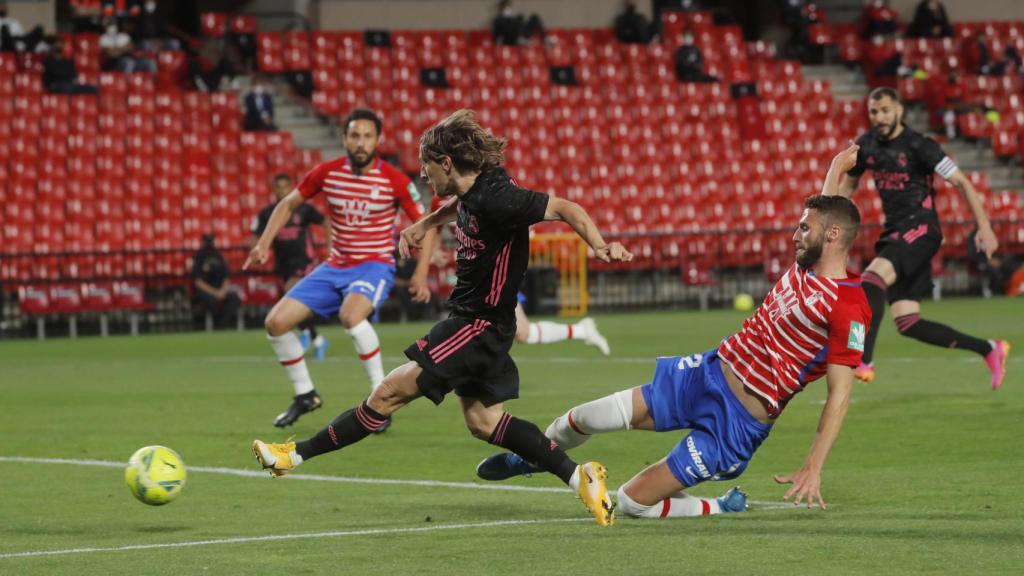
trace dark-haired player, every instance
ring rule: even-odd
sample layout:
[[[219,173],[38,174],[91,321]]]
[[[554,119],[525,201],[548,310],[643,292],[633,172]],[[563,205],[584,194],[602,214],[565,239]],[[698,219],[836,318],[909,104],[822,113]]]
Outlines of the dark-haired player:
[[[850,198],[865,171],[871,170],[882,201],[885,220],[883,233],[875,245],[877,254],[862,276],[865,292],[873,312],[873,324],[868,334],[862,363],[854,373],[858,379],[868,382],[874,380],[873,351],[887,300],[898,331],[902,335],[936,346],[970,350],[982,357],[990,370],[992,389],[997,389],[1003,382],[1010,345],[1005,340],[979,338],[962,333],[946,325],[920,318],[920,300],[932,291],[931,260],[940,248],[942,237],[935,202],[934,175],[941,176],[961,192],[978,224],[977,247],[990,258],[999,246],[979,196],[971,183],[934,140],[915,131],[902,123],[903,109],[898,93],[891,88],[879,87],[869,93],[868,104],[871,130],[858,138],[859,151],[856,163],[838,189],[838,194]]]
[[[600,525],[611,525],[615,516],[605,487],[605,467],[596,461],[578,465],[533,424],[504,412],[503,402],[519,397],[519,373],[509,351],[514,340],[516,295],[529,261],[529,226],[543,220],[566,221],[603,261],[629,261],[632,256],[618,243],[606,243],[588,214],[578,204],[517,187],[503,168],[505,141],[479,126],[470,111],[461,109],[426,131],[420,142],[421,173],[436,194],[453,198],[441,208],[402,232],[400,250],[403,256],[437,234],[437,228],[455,219],[458,250],[457,284],[449,300],[453,312],[404,351],[410,361],[392,371],[366,401],[338,416],[332,423],[307,441],[271,444],[256,440],[252,446],[259,462],[275,476],[284,475],[309,458],[340,449],[364,439],[397,410],[423,395],[438,405],[450,391],[459,396],[465,423],[473,436],[509,450],[551,472],[574,489]]]
[[[292,404],[274,420],[274,425],[280,427],[291,425],[304,413],[317,409],[323,403],[312,383],[305,363],[303,346],[292,330],[314,313],[324,318],[337,314],[351,337],[373,388],[379,386],[384,376],[378,336],[368,319],[387,297],[394,280],[394,248],[395,220],[399,206],[415,221],[422,216],[418,192],[405,174],[377,157],[377,146],[381,133],[381,120],[373,111],[355,108],[344,122],[346,156],[317,165],[307,174],[299,185],[278,203],[243,268],[266,262],[271,243],[299,206],[321,192],[325,194],[330,217],[332,242],[329,259],[300,281],[271,310],[265,321],[268,339],[292,382],[295,394]],[[427,262],[421,261],[410,287],[426,290]]]
[[[293,213],[274,239],[272,246],[275,257],[275,273],[282,281],[285,291],[289,290],[312,270],[315,258],[315,249],[312,237],[309,233],[309,227],[315,224],[324,226],[325,238],[330,239],[330,228],[322,214],[310,204],[302,204]],[[293,190],[293,178],[285,173],[279,173],[273,177],[273,189],[276,200],[262,209],[254,220],[252,226],[255,243],[263,233],[272,214],[278,203]],[[317,333],[312,317],[299,324],[301,342],[304,350],[313,345],[317,360],[323,360],[328,344],[326,337]]]
[[[706,515],[746,510],[746,496],[736,487],[717,500],[686,495],[685,490],[707,480],[727,480],[739,477],[789,401],[810,382],[826,375],[828,394],[813,443],[803,466],[793,474],[775,477],[777,482],[793,484],[784,497],[826,507],[820,492],[821,469],[842,425],[851,392],[854,368],[859,362],[871,313],[858,278],[846,275],[847,254],[859,230],[860,213],[848,198],[822,195],[809,197],[793,238],[797,262],[780,279],[739,332],[722,341],[718,347],[702,354],[657,358],[652,381],[575,407],[551,423],[545,434],[565,449],[577,446],[594,434],[634,429],[658,431],[691,430],[667,456],[634,476],[618,490],[617,509],[628,516],[647,518]],[[521,456],[503,452],[478,464],[477,474],[485,480],[498,480],[533,472],[537,469]],[[852,146],[835,157],[826,180],[825,190],[833,193],[839,174],[853,165],[857,148]]]

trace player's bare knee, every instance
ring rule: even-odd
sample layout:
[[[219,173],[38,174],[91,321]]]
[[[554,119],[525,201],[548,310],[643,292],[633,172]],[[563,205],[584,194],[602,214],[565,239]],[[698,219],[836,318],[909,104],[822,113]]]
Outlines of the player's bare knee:
[[[291,330],[292,327],[287,325],[280,315],[275,313],[273,310],[266,316],[264,324],[267,334],[273,337],[281,336]]]
[[[386,378],[371,394],[367,401],[368,406],[383,416],[388,416],[400,407],[403,403],[403,396],[393,382]]]
[[[348,330],[351,329],[365,320],[361,313],[355,313],[346,311],[342,311],[339,315],[340,321],[344,328]]]
[[[621,514],[631,517],[637,518],[649,516],[654,506],[640,503],[633,499],[626,491],[626,486],[621,486],[617,492],[617,511]]]

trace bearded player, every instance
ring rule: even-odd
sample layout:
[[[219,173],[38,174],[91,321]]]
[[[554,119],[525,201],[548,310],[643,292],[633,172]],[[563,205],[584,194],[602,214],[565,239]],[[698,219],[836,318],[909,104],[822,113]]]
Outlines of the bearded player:
[[[665,432],[687,428],[692,431],[664,458],[640,472],[618,490],[616,510],[631,517],[650,518],[706,515],[746,510],[746,496],[736,487],[717,500],[689,496],[685,490],[708,480],[730,480],[740,475],[791,398],[811,382],[826,375],[828,394],[812,446],[803,466],[791,475],[774,477],[778,483],[793,483],[784,498],[826,507],[820,491],[821,469],[842,425],[846,413],[855,369],[859,362],[871,313],[858,278],[846,273],[847,254],[857,235],[860,219],[858,210],[846,197],[819,195],[806,199],[804,213],[793,236],[797,262],[781,278],[742,329],[705,354],[657,358],[652,382],[574,407],[550,425],[545,434],[566,451],[579,445],[595,434],[635,429]],[[482,461],[476,472],[485,480],[499,480],[539,470],[517,454],[501,453]],[[854,145],[835,157],[826,180],[825,191],[834,192],[839,174],[851,168],[857,153]]]
[[[346,119],[344,140],[347,156],[317,165],[292,192],[279,201],[243,268],[266,262],[271,243],[298,207],[321,192],[325,194],[331,222],[331,257],[292,288],[271,310],[265,320],[268,340],[293,384],[294,396],[292,404],[273,421],[278,428],[292,425],[301,415],[321,407],[322,401],[313,384],[306,366],[302,344],[292,330],[315,313],[324,319],[337,315],[350,336],[373,389],[380,385],[384,377],[378,336],[368,319],[387,297],[394,282],[395,220],[399,206],[414,222],[422,216],[418,192],[409,178],[398,169],[378,158],[376,150],[381,133],[381,120],[373,111],[355,108]],[[429,297],[426,279],[429,261],[421,257],[409,286],[415,298]]]

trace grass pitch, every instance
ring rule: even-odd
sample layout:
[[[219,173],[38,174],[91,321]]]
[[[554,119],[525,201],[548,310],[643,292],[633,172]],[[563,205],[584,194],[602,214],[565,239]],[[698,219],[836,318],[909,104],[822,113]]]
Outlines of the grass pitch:
[[[281,441],[288,436],[269,424],[289,401],[290,389],[261,332],[0,343],[0,574],[459,574],[751,574],[1015,574],[1024,567],[1024,456],[1019,441],[1024,423],[1024,300],[959,300],[925,305],[925,315],[974,334],[1005,337],[1017,345],[1003,389],[992,393],[983,361],[969,352],[940,350],[897,336],[888,318],[880,335],[875,384],[856,386],[846,425],[827,463],[822,485],[828,511],[776,507],[784,491],[770,476],[799,468],[809,447],[825,395],[824,379],[811,385],[791,403],[739,483],[757,503],[750,512],[707,518],[641,521],[620,518],[613,529],[600,529],[555,478],[540,476],[508,482],[529,491],[492,490],[473,480],[476,463],[496,450],[466,433],[454,399],[436,407],[422,398],[399,413],[389,433],[302,465],[303,478],[271,479],[260,474],[248,446],[253,438]],[[572,405],[648,381],[655,356],[702,352],[738,328],[743,315],[729,311],[607,315],[597,318],[614,351],[611,359],[578,342],[514,347],[522,376],[521,399],[507,404],[508,410],[543,427]],[[301,419],[293,433],[303,439],[365,396],[368,386],[346,335],[338,328],[325,329],[332,344],[328,361],[309,365],[326,407]],[[169,506],[150,508],[134,500],[124,484],[121,465],[139,446],[164,443],[180,453],[191,471],[184,494]],[[577,460],[599,459],[609,466],[612,487],[665,454],[683,435],[637,432],[597,437],[572,453]],[[427,331],[426,324],[378,326],[387,369],[397,366],[404,346]],[[719,495],[733,484],[715,483],[694,490],[699,495]]]

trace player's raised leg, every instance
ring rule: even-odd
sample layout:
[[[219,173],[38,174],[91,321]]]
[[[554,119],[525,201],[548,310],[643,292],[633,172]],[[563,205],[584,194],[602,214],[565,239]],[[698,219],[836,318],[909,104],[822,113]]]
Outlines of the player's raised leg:
[[[598,330],[595,321],[591,318],[587,317],[574,324],[559,323],[547,321],[530,322],[521,303],[516,308],[517,329],[516,334],[516,341],[527,344],[544,344],[570,340],[583,340],[586,344],[597,347],[604,355],[610,355],[610,349],[606,339]]]
[[[274,425],[280,427],[291,425],[303,414],[319,408],[323,402],[315,390],[305,362],[303,346],[293,328],[311,316],[312,312],[308,306],[299,300],[285,296],[271,310],[265,320],[267,338],[279,361],[292,383],[294,391],[293,403],[287,409],[275,418]]]
[[[606,468],[599,462],[576,463],[554,442],[541,433],[538,427],[531,422],[514,417],[505,411],[500,403],[488,406],[477,399],[460,397],[466,426],[474,436],[491,444],[511,450],[525,460],[536,462],[540,468],[548,471],[557,476],[574,490],[600,525],[607,526],[614,524],[614,510],[606,488]]]
[[[545,436],[565,450],[571,450],[586,441],[591,435],[633,429],[654,430],[654,425],[639,387],[618,392],[574,407],[553,421],[545,432]],[[516,453],[500,453],[486,459],[477,466],[477,475],[484,480],[497,481],[520,475],[529,475],[544,469]]]
[[[991,373],[991,386],[993,390],[1000,387],[1005,375],[1005,365],[1010,347],[1006,341],[981,339],[958,331],[946,325],[921,318],[919,302],[911,300],[899,300],[892,303],[891,309],[897,329],[901,335],[915,339],[925,343],[946,348],[955,348],[973,351],[984,358]]]
[[[408,362],[391,372],[364,402],[340,414],[326,427],[307,440],[297,442],[271,443],[255,440],[252,447],[258,461],[276,477],[287,474],[304,461],[320,455],[335,451],[360,441],[379,430],[394,412],[421,395],[415,380],[423,370],[414,362]]]

